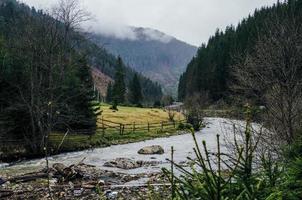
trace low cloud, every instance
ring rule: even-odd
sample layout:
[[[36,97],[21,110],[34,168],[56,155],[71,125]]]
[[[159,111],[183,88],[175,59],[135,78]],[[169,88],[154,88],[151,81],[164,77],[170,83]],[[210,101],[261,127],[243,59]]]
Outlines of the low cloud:
[[[90,29],[103,34],[112,35],[119,38],[136,40],[137,36],[129,26],[140,27],[147,27],[159,30],[172,36],[187,42],[198,46],[202,43],[207,42],[210,36],[214,34],[217,28],[223,29],[230,24],[237,25],[241,19],[253,13],[256,8],[273,5],[278,0],[185,0],[97,0],[80,0],[85,8],[94,16],[95,20],[89,24]],[[21,0],[24,2],[36,7],[45,9],[51,4],[59,1],[57,0]],[[146,34],[153,40],[169,41],[169,38],[161,37],[161,34],[148,30]]]
[[[113,37],[124,40],[134,40],[143,39],[149,41],[159,41],[164,43],[168,43],[175,38],[164,33],[154,29],[148,28],[139,28],[137,27],[127,26],[120,24],[114,24],[101,23],[96,21],[94,22],[88,22],[90,23],[84,25],[84,29],[88,30],[89,32],[93,32],[95,33]]]
[[[150,40],[154,40],[159,41],[164,43],[168,43],[174,38],[171,36],[169,36],[159,31],[153,29],[147,28],[143,30],[143,33],[148,37],[145,39]]]
[[[112,24],[96,22],[91,23],[91,22],[88,24],[84,25],[85,29],[89,31],[89,32],[93,32],[99,34],[101,34],[107,36],[112,36],[116,38],[121,39],[135,40],[137,39],[137,35],[133,30],[131,27],[119,24],[120,25],[114,24],[115,25]]]

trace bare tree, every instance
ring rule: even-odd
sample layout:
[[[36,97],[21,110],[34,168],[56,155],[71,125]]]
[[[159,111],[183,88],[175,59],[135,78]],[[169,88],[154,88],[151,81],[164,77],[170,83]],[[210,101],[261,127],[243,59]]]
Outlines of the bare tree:
[[[188,122],[192,125],[195,130],[199,130],[201,125],[202,125],[202,121],[204,116],[204,109],[209,106],[209,97],[208,92],[203,92],[201,93],[195,93],[191,96],[185,99],[184,105],[185,109],[185,115]]]
[[[65,31],[68,32],[71,30],[79,30],[82,23],[91,19],[90,13],[88,12],[80,6],[80,1],[78,0],[60,0],[58,4],[59,5],[54,6],[52,13],[52,16],[56,19],[64,24]]]
[[[9,135],[10,132],[15,133],[17,138],[25,140],[23,145],[34,154],[40,154],[46,150],[47,151],[48,136],[58,124],[63,123],[60,119],[64,118],[64,124],[62,129],[69,129],[68,125],[71,120],[73,122],[79,118],[74,118],[70,115],[72,107],[68,105],[68,101],[73,98],[81,96],[80,92],[70,94],[67,90],[69,86],[65,83],[68,78],[68,72],[79,71],[78,67],[86,64],[80,63],[75,57],[76,52],[74,47],[75,39],[73,36],[78,34],[73,30],[77,30],[81,22],[89,18],[84,16],[86,12],[79,7],[78,1],[72,1],[62,0],[56,10],[52,11],[57,15],[54,20],[49,14],[39,11],[39,15],[31,15],[26,12],[20,12],[18,17],[14,20],[8,28],[9,38],[1,47],[0,57],[2,61],[0,67],[0,84],[9,89],[4,90],[0,100],[1,105],[5,105],[3,109],[0,105],[1,117],[5,117],[4,110],[11,117],[7,119],[2,119],[7,123],[3,127],[9,126],[12,130],[4,128],[6,131],[0,135]],[[11,62],[6,59],[6,48],[14,62]],[[13,123],[18,117],[21,118],[17,123]],[[5,79],[2,74],[11,77]],[[10,99],[4,97],[14,97]],[[70,77],[75,75],[71,73]],[[65,109],[66,112],[61,112]]]
[[[169,120],[169,121],[174,122],[175,120],[176,111],[172,110],[174,109],[169,108],[167,109]]]
[[[301,126],[302,96],[302,34],[301,23],[292,19],[285,19],[281,21],[276,20],[277,23],[269,24],[267,36],[262,36],[251,53],[239,61],[237,65],[233,66],[233,74],[236,79],[235,90],[258,98],[261,103],[265,106],[266,122],[269,126],[277,135],[279,140],[284,140],[288,143],[292,142],[296,136],[298,130]]]
[[[14,52],[16,62],[23,63],[22,77],[25,79],[16,83],[10,82],[12,88],[18,91],[18,95],[21,100],[18,104],[20,110],[24,111],[29,122],[22,127],[22,132],[26,145],[35,154],[40,154],[44,152],[46,160],[46,166],[48,170],[48,145],[49,135],[57,125],[62,123],[60,119],[66,118],[71,116],[64,116],[59,109],[71,109],[68,105],[69,98],[75,98],[70,96],[66,97],[66,79],[65,72],[73,72],[73,67],[78,66],[74,58],[71,60],[74,48],[71,41],[73,41],[72,35],[74,35],[80,23],[87,19],[83,10],[79,8],[78,1],[72,1],[62,0],[57,8],[54,12],[56,15],[56,19],[51,18],[48,14],[41,13],[38,17],[25,14],[20,19],[20,23],[27,24],[21,27],[15,27],[13,41],[9,44],[9,48]],[[65,128],[68,130],[68,121]]]

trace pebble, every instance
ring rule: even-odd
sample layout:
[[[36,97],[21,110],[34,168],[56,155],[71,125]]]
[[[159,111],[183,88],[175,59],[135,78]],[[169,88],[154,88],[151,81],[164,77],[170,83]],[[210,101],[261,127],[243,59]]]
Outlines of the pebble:
[[[75,190],[74,191],[74,196],[80,196],[82,194],[83,190],[83,188]]]

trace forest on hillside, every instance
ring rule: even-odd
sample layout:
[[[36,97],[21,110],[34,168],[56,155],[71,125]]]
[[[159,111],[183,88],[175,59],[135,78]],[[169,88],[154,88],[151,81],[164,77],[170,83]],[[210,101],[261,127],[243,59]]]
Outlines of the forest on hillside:
[[[114,78],[117,69],[121,68],[124,75],[125,89],[129,88],[134,77],[140,82],[142,95],[141,103],[147,103],[152,104],[161,99],[162,93],[160,85],[137,73],[101,48],[86,39],[85,34],[80,32],[80,24],[89,19],[88,13],[74,5],[75,1],[65,2],[58,5],[49,13],[29,7],[14,0],[1,0],[0,5],[0,131],[0,138],[15,141],[22,141],[23,144],[33,155],[43,153],[49,133],[54,131],[81,130],[88,130],[91,134],[95,132],[96,118],[91,103],[97,96],[91,76],[91,69],[96,68],[108,76]],[[66,9],[75,9],[67,15]]]
[[[185,73],[181,75],[178,90],[178,94],[179,100],[183,100],[187,97],[193,96],[196,93],[208,93],[212,101],[217,101],[222,99],[230,103],[234,101],[234,96],[239,97],[233,87],[236,81],[232,73],[233,66],[239,63],[248,55],[255,53],[257,44],[270,37],[275,32],[279,32],[280,35],[275,34],[274,36],[278,37],[282,35],[281,31],[288,31],[283,34],[289,34],[289,30],[293,29],[301,35],[302,7],[302,1],[298,0],[290,0],[286,3],[279,2],[270,7],[265,7],[257,10],[251,15],[241,21],[237,26],[231,25],[224,30],[217,30],[213,36],[211,36],[207,43],[200,46],[197,53],[192,59],[188,65]],[[251,96],[251,94],[246,95]]]
[[[201,122],[204,118],[207,109],[232,109],[241,112],[245,122],[241,129],[236,127],[236,122],[232,123],[231,133],[233,137],[229,143],[231,151],[225,154],[221,150],[222,134],[217,134],[217,151],[213,153],[208,148],[208,143],[205,139],[200,145],[196,139],[198,134],[192,131],[193,139],[195,143],[194,155],[198,158],[194,161],[202,170],[191,167],[191,171],[175,164],[176,168],[181,170],[183,177],[180,178],[167,170],[168,176],[172,176],[170,183],[174,184],[175,192],[171,194],[172,198],[187,199],[252,199],[279,200],[284,199],[297,200],[302,198],[301,170],[302,166],[302,144],[301,140],[302,112],[302,0],[289,0],[284,2],[278,2],[272,6],[258,9],[251,15],[244,19],[236,26],[229,26],[223,31],[219,30],[209,39],[207,44],[203,44],[187,66],[187,70],[180,78],[178,90],[179,100],[184,101],[188,120],[196,131],[202,129]],[[252,122],[256,122],[261,128],[255,126]],[[228,135],[228,139],[232,136]]]

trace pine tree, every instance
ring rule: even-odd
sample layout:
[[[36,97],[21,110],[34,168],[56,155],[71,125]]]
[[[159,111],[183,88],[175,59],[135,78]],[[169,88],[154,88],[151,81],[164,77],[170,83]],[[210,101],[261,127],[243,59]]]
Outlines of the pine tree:
[[[140,105],[141,102],[143,98],[142,92],[141,85],[139,78],[137,74],[136,73],[130,83],[129,88],[130,91],[129,98],[130,103],[138,105]]]
[[[111,103],[113,100],[113,95],[112,97],[113,93],[112,95],[113,90],[112,92],[113,88],[112,84],[110,81],[107,87],[106,100],[107,103]]]
[[[121,58],[122,57],[118,57],[116,70],[115,77],[115,83],[114,83],[112,91],[113,95],[113,101],[117,103],[124,103],[125,101],[126,86],[125,83],[125,76],[123,66],[123,62]]]

